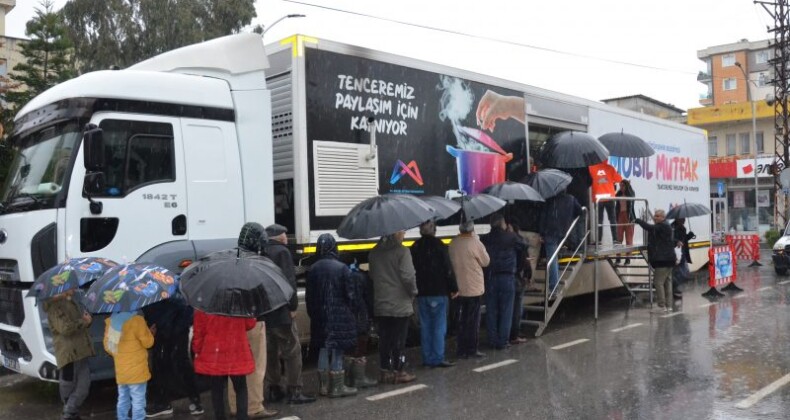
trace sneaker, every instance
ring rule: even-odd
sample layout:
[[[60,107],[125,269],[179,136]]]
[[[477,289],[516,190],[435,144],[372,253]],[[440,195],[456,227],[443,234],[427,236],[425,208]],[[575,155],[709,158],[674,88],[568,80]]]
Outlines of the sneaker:
[[[191,403],[189,406],[189,410],[191,415],[196,416],[204,414],[204,410],[201,405],[200,403]]]
[[[163,405],[161,406],[156,406],[146,409],[146,418],[153,418],[165,416],[172,415],[174,411],[171,405]]]

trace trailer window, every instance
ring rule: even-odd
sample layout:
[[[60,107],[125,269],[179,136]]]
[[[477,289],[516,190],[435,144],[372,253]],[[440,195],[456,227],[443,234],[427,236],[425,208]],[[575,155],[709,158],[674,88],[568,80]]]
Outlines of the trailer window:
[[[123,196],[136,189],[149,184],[175,181],[175,157],[172,124],[153,122],[117,120],[103,120],[100,125],[103,130],[105,149],[105,160],[107,164],[105,171],[105,196]]]

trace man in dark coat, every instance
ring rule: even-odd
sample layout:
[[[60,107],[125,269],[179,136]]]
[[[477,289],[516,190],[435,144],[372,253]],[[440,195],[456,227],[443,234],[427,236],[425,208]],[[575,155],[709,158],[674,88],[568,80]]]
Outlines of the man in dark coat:
[[[417,299],[421,336],[421,346],[423,365],[431,367],[450,367],[455,365],[445,359],[445,338],[447,330],[447,315],[449,299],[457,297],[458,291],[450,260],[447,246],[439,239],[435,237],[437,227],[433,221],[427,221],[420,226],[421,238],[414,242],[410,250],[415,271],[418,292]]]
[[[672,272],[676,262],[676,258],[674,249],[676,245],[672,229],[665,219],[666,213],[660,209],[655,211],[653,216],[654,224],[650,224],[640,219],[634,220],[648,233],[647,246],[649,263],[654,270],[654,281],[657,298],[657,308],[652,311],[658,313],[672,311],[673,304],[672,283]]]
[[[178,294],[168,299],[155,304],[144,307],[143,311],[147,324],[156,326],[154,345],[151,350],[151,370],[152,376],[147,390],[149,404],[146,410],[146,416],[150,418],[173,414],[171,402],[182,397],[181,389],[190,400],[189,410],[192,415],[199,415],[203,413],[199,392],[197,388],[195,375],[189,352],[189,331],[193,321],[193,310]]]
[[[311,403],[315,401],[315,397],[304,395],[302,391],[303,384],[302,377],[302,352],[296,324],[293,320],[298,307],[298,298],[295,292],[287,305],[266,315],[264,319],[266,325],[267,347],[267,366],[265,381],[270,401],[281,401],[285,395],[282,389],[282,377],[283,365],[287,382],[287,392],[289,404],[298,404]],[[287,228],[278,224],[274,224],[265,228],[269,239],[263,250],[263,254],[272,260],[283,272],[294,290],[297,290],[295,271],[292,255],[287,246]]]
[[[541,214],[539,227],[542,241],[543,241],[547,262],[558,248],[561,241],[570,227],[574,219],[582,214],[582,209],[577,200],[569,194],[562,193],[549,199],[544,203]],[[548,285],[553,292],[559,281],[559,271],[557,259],[553,259],[547,269]]]
[[[321,234],[318,239],[317,248],[319,260],[311,268],[308,274],[305,300],[311,323],[311,343],[320,350],[318,363],[319,383],[319,394],[334,397],[342,397],[356,394],[357,389],[345,385],[345,372],[343,368],[343,353],[356,348],[357,326],[354,307],[358,301],[354,295],[354,288],[351,282],[351,269],[338,260],[336,242],[331,234]]]
[[[524,260],[526,249],[526,244],[517,234],[508,231],[504,216],[497,213],[492,216],[490,221],[491,229],[490,233],[482,236],[481,240],[490,258],[490,264],[484,269],[485,277],[485,294],[488,341],[490,346],[495,349],[503,349],[509,346],[509,340],[513,317],[513,308],[515,296],[515,277],[520,261]]]

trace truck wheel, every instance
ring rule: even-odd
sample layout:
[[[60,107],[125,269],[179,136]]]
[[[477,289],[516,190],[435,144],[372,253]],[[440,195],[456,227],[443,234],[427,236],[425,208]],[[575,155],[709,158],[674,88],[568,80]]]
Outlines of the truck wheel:
[[[777,275],[779,275],[783,276],[787,274],[788,268],[786,267],[775,267],[775,271]]]

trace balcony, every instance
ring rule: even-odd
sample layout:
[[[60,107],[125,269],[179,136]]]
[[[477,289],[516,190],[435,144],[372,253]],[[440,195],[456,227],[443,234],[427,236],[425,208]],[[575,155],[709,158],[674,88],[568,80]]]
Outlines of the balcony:
[[[699,103],[704,106],[708,106],[713,104],[713,101],[712,94],[708,93],[704,94],[700,94],[699,99]]]
[[[710,81],[712,80],[712,76],[706,72],[700,71],[699,72],[697,77],[697,81],[700,82],[705,82]]]

